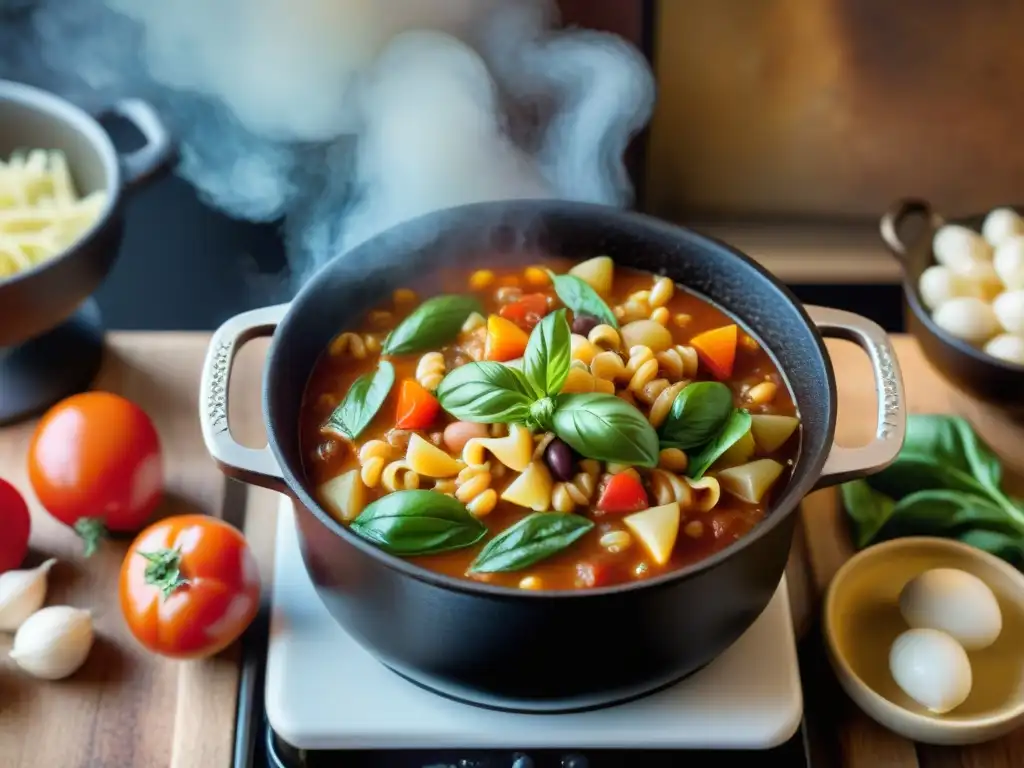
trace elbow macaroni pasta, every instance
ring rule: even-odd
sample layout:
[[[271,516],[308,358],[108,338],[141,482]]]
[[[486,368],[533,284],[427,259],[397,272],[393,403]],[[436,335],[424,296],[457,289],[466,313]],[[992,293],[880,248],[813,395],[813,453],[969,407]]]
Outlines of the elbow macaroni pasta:
[[[439,352],[428,352],[421,357],[416,367],[415,376],[418,383],[430,392],[435,392],[446,374],[446,364],[443,354]]]
[[[663,469],[650,470],[649,483],[652,494],[659,505],[677,502],[683,511],[707,512],[714,508],[720,499],[721,493],[718,481],[712,477],[706,476],[696,481],[684,476],[679,476]]]
[[[467,510],[476,517],[481,517],[493,511],[498,501],[497,492],[491,487],[492,479],[489,462],[479,466],[467,467],[460,472],[455,481],[455,498],[466,505]]]
[[[380,482],[385,465],[394,456],[394,448],[388,443],[381,440],[370,440],[359,449],[358,458],[361,467],[360,476],[363,483],[369,488],[376,488]]]
[[[382,485],[387,491],[392,492],[403,490],[417,490],[420,486],[420,476],[410,468],[404,460],[397,460],[389,463],[383,469],[380,480]]]
[[[551,504],[553,511],[567,513],[571,512],[578,506],[585,506],[592,501],[597,485],[601,470],[600,462],[588,459],[580,461],[580,470],[570,482],[558,482],[553,487]]]

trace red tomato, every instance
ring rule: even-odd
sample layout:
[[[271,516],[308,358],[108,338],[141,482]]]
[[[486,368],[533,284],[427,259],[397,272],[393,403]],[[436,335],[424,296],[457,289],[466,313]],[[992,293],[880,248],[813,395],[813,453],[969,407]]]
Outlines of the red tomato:
[[[412,379],[405,379],[401,385],[396,414],[396,426],[401,429],[425,429],[431,426],[440,410],[440,405],[436,398],[416,381]]]
[[[524,295],[518,300],[501,308],[499,312],[500,316],[510,320],[527,329],[533,329],[548,312],[548,301],[546,295],[537,293]]]
[[[14,486],[0,478],[0,573],[16,569],[22,564],[27,553],[30,535],[31,523],[29,510],[22,496]]]
[[[51,408],[38,424],[29,449],[29,480],[42,506],[55,518],[72,527],[84,539],[86,555],[91,554],[106,531],[135,532],[145,524],[161,500],[163,483],[163,471],[159,438],[150,418],[135,404],[119,396],[104,392],[89,392],[70,397]]]
[[[129,549],[121,569],[119,589],[122,612],[130,631],[142,645],[155,653],[174,658],[202,658],[218,653],[237,639],[250,624],[258,611],[260,599],[260,578],[256,562],[242,533],[232,526],[218,519],[201,515],[182,515],[158,521],[139,534]]]
[[[639,511],[648,508],[648,498],[641,481],[632,474],[624,472],[610,477],[603,489],[596,505],[596,511],[607,513],[625,514]]]

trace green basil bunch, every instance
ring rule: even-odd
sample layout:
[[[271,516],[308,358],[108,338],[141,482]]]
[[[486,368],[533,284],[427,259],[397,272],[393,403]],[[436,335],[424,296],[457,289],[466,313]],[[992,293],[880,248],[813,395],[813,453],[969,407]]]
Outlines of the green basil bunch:
[[[676,396],[669,414],[661,428],[659,436],[661,448],[678,448],[687,452],[690,459],[687,471],[688,476],[699,480],[715,461],[750,430],[752,420],[748,411],[735,408],[731,389],[721,382],[695,382],[688,385]]]
[[[597,393],[560,395],[568,374],[571,361],[570,331],[564,308],[546,316],[531,332],[521,369],[493,362],[469,363],[453,370],[442,381],[436,393],[442,408],[457,419],[479,423],[524,423],[532,428],[551,431],[580,454],[588,458],[645,467],[657,466],[659,448],[657,434],[640,411],[613,395]]]

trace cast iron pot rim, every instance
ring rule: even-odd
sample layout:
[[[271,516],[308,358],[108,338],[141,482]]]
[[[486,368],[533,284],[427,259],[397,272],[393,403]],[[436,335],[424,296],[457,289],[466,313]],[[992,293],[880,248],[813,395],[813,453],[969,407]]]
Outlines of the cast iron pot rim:
[[[60,121],[87,139],[104,164],[108,182],[106,189],[107,199],[102,213],[89,229],[60,253],[26,270],[20,271],[5,279],[0,278],[0,289],[12,288],[44,273],[52,267],[73,257],[77,252],[88,247],[107,226],[114,215],[121,198],[122,185],[120,161],[112,140],[95,118],[71,102],[49,91],[13,81],[0,79],[0,111],[6,103],[12,102],[30,107],[36,107],[50,119]]]
[[[900,266],[905,299],[912,312],[931,334],[944,344],[969,357],[975,363],[982,367],[991,366],[1007,374],[1022,376],[1021,383],[1024,389],[1024,365],[1010,362],[986,354],[980,349],[950,334],[935,323],[930,313],[920,299],[918,289],[912,279],[906,260],[907,256],[899,254],[890,247],[890,251]],[[961,226],[977,231],[970,223],[984,217],[977,215],[959,218],[942,224]],[[924,269],[937,264],[930,243],[916,243],[908,247],[926,250],[930,263],[925,265]],[[1018,206],[995,206],[993,210],[1000,207],[1009,208],[1019,213]],[[929,226],[929,236],[934,237],[935,229]]]
[[[797,512],[801,500],[814,489],[828,455],[827,450],[812,458],[804,457],[802,447],[794,468],[806,461],[803,477],[788,484],[783,496],[751,531],[719,552],[689,565],[652,578],[604,587],[569,590],[526,590],[489,584],[440,574],[388,553],[355,534],[324,511],[299,478],[292,472],[277,440],[277,431],[271,416],[268,383],[276,366],[283,333],[274,332],[264,371],[263,414],[268,436],[268,444],[278,463],[284,480],[294,498],[332,533],[394,571],[434,586],[471,595],[512,600],[599,599],[613,595],[665,588],[712,570],[742,552]],[[277,330],[298,322],[306,298],[335,261],[379,248],[382,241],[393,232],[460,211],[470,213],[479,209],[481,221],[489,213],[519,208],[535,208],[539,217],[552,208],[587,217],[602,217],[610,222],[625,225],[641,225],[650,231],[716,248],[749,265],[787,299],[803,320],[826,369],[828,395],[831,406],[826,426],[825,443],[833,444],[837,413],[835,376],[823,338],[801,303],[790,290],[755,260],[719,240],[647,215],[598,204],[558,200],[517,199],[505,201],[477,203],[436,211],[400,224],[373,237],[346,254],[337,255],[295,295]],[[698,292],[687,289],[718,308],[743,327],[730,311]],[[777,366],[777,359],[770,348],[764,347]]]

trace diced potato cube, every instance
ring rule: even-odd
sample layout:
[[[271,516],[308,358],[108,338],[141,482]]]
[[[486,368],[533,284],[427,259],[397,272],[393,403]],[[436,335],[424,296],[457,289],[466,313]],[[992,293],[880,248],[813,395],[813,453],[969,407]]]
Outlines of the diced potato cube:
[[[569,274],[579,278],[589,284],[598,294],[605,295],[611,293],[613,282],[614,264],[611,258],[607,256],[599,256],[580,263],[569,270]]]
[[[508,486],[501,496],[502,500],[536,511],[550,511],[553,486],[553,480],[544,462],[531,462],[526,470]]]
[[[644,319],[628,323],[619,330],[624,346],[627,350],[635,346],[642,346],[650,348],[656,354],[666,351],[674,344],[671,332],[664,326],[652,320]]]
[[[761,414],[751,416],[751,432],[757,445],[763,453],[772,453],[786,443],[796,430],[800,422],[796,417],[780,415]]]
[[[759,503],[781,475],[784,469],[783,465],[773,459],[760,459],[752,462],[720,471],[716,476],[721,489],[744,501],[751,503]]]
[[[411,470],[422,476],[434,478],[445,478],[457,475],[463,467],[462,463],[452,457],[414,432],[410,438],[405,460]]]
[[[716,460],[716,464],[725,467],[730,467],[748,462],[754,455],[756,448],[755,441],[751,431],[748,431],[728,449]]]
[[[624,518],[623,522],[641,543],[658,565],[666,565],[670,559],[679,532],[681,512],[678,502],[671,503],[638,512]]]
[[[367,486],[362,482],[359,469],[352,469],[322,484],[318,490],[317,497],[328,512],[340,522],[350,522],[358,517],[368,502]]]

